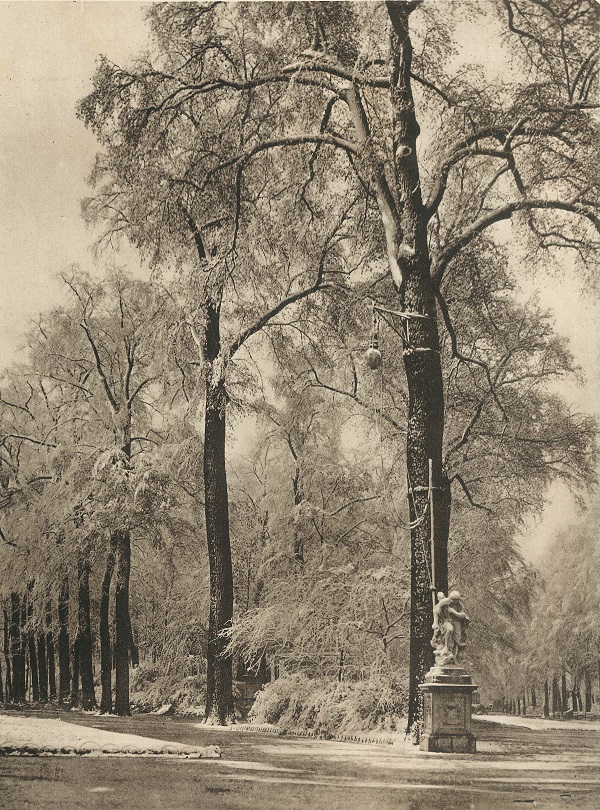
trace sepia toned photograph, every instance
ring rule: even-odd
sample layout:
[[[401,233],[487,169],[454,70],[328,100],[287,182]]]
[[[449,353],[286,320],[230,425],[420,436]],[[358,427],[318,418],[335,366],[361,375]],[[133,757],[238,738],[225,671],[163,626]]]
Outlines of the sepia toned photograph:
[[[155,2],[131,0],[0,0],[0,810],[479,810],[599,808],[600,794],[600,98],[598,87],[600,4],[594,0],[278,0]]]

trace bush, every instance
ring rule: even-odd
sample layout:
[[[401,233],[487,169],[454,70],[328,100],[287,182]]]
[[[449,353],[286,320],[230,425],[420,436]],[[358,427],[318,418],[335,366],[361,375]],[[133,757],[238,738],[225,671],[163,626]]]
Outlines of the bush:
[[[131,684],[131,699],[132,707],[139,712],[151,712],[166,704],[171,704],[175,712],[181,714],[204,714],[206,684],[204,674],[182,677],[178,674],[168,675],[162,675],[154,668],[141,666],[134,671]]]
[[[404,729],[407,703],[407,687],[395,679],[376,676],[368,680],[353,682],[334,682],[322,679],[313,680],[302,674],[285,675],[264,687],[258,694],[249,715],[249,721],[256,724],[269,723],[283,730],[304,730],[314,732],[317,736],[328,737],[347,732],[381,730],[398,731]]]

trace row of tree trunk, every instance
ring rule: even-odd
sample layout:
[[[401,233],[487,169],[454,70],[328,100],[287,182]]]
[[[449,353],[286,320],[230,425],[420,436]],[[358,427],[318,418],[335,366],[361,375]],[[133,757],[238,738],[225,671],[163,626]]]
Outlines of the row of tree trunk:
[[[71,594],[68,574],[64,573],[59,584],[57,603],[58,634],[55,640],[52,601],[46,603],[43,617],[36,614],[31,594],[34,583],[30,582],[24,595],[13,591],[3,606],[3,621],[4,673],[0,661],[0,702],[23,703],[30,697],[34,704],[57,700],[59,704],[91,710],[97,706],[94,684],[94,650],[90,601],[90,563],[80,557],[77,568],[76,630],[73,639],[70,633]],[[129,539],[116,534],[112,537],[102,584],[99,617],[101,693],[100,708],[103,713],[113,713],[112,669],[116,669],[116,691],[114,707],[118,715],[130,715],[129,684],[129,662],[138,663],[129,614],[128,589],[116,588],[114,629],[115,643],[111,643],[110,602],[111,583],[118,553],[129,550]],[[58,660],[58,674],[56,665],[55,646]]]
[[[565,671],[560,676],[556,675],[544,681],[544,695],[542,707],[543,716],[547,718],[564,714],[569,711],[583,713],[591,713],[593,704],[592,679],[589,672],[585,671],[583,679],[584,683],[584,695],[582,700],[580,680],[573,679],[569,689]],[[535,688],[531,688],[528,704],[528,694],[511,698],[502,697],[502,711],[509,714],[526,716],[529,707],[535,710],[537,706],[537,696]]]

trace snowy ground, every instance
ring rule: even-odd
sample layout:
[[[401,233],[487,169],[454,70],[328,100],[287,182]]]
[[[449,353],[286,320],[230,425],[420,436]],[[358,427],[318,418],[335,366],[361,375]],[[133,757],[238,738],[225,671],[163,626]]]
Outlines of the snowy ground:
[[[25,755],[30,754],[135,754],[185,756],[192,758],[211,758],[220,757],[220,750],[217,746],[199,747],[129,734],[82,726],[56,719],[46,719],[0,714],[0,755],[5,754]]]
[[[498,714],[500,715],[487,714],[489,715],[478,715],[477,720],[488,722],[499,723],[504,725],[515,726],[536,730],[571,730],[594,731],[600,731],[600,721],[584,720],[567,720],[538,718],[523,716],[517,716]]]
[[[574,731],[562,722],[557,730],[537,730],[513,723],[514,717],[500,716],[497,723],[472,719],[479,753],[472,755],[446,755],[404,750],[404,746],[300,739],[235,728],[222,730],[179,717],[144,715],[122,718],[77,713],[65,714],[50,710],[19,712],[16,719],[26,722],[29,735],[42,719],[61,720],[58,728],[85,741],[98,731],[106,733],[118,728],[126,739],[138,740],[141,734],[145,746],[159,739],[192,746],[220,743],[224,757],[207,761],[175,756],[10,756],[0,760],[0,810],[63,810],[271,810],[430,810],[439,806],[447,810],[512,810],[520,806],[534,806],[542,810],[597,810],[600,785],[600,733],[581,720]],[[0,738],[6,719],[0,714]]]

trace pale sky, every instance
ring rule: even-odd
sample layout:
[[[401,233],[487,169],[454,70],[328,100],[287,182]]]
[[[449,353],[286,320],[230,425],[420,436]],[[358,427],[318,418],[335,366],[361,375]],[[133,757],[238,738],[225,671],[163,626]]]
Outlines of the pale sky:
[[[89,248],[92,238],[80,218],[80,200],[90,191],[85,182],[97,148],[94,136],[75,117],[76,102],[90,91],[96,59],[101,52],[120,64],[145,46],[146,34],[142,5],[135,2],[7,2],[0,2],[0,239],[0,368],[12,361],[30,319],[58,300],[58,286],[52,276],[76,262],[86,267],[92,259]]]
[[[90,91],[95,62],[100,52],[121,65],[144,47],[147,35],[143,15],[144,5],[136,2],[95,2],[91,0],[72,2],[41,2],[0,0],[0,263],[0,369],[18,357],[23,333],[31,319],[60,300],[58,286],[52,276],[74,263],[89,267],[91,237],[80,217],[80,200],[90,191],[85,182],[97,148],[94,138],[75,117],[76,102]],[[600,415],[600,307],[596,301],[586,301],[580,287],[570,274],[563,280],[545,280],[541,289],[542,303],[555,311],[558,331],[570,337],[572,349],[588,380],[582,388],[571,386],[564,392],[574,407]],[[556,530],[573,523],[575,505],[563,487],[553,488],[550,504],[541,522],[531,523],[523,534],[523,550],[528,558],[535,559]],[[473,54],[486,60],[488,69],[502,58],[498,52],[478,53],[473,43]],[[481,32],[464,31],[467,40],[479,44]]]

